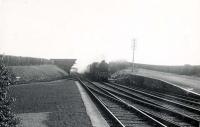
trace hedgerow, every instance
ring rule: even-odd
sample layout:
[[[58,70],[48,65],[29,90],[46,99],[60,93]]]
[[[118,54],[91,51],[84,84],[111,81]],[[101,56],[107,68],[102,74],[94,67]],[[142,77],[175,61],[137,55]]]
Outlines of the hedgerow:
[[[18,123],[18,121],[15,117],[15,116],[12,112],[10,106],[14,100],[14,99],[9,96],[8,94],[9,86],[13,84],[14,83],[13,76],[9,73],[2,60],[0,60],[0,127],[16,127],[17,123]]]

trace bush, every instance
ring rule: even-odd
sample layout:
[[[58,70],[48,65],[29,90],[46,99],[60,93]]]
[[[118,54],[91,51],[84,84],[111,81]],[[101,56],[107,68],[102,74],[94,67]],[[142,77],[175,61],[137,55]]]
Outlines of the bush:
[[[11,74],[9,73],[7,69],[4,65],[2,61],[0,61],[0,127],[16,127],[17,122],[18,124],[16,117],[15,119],[13,112],[12,114],[10,106],[14,99],[8,96],[8,87],[14,83],[13,81],[14,81]]]

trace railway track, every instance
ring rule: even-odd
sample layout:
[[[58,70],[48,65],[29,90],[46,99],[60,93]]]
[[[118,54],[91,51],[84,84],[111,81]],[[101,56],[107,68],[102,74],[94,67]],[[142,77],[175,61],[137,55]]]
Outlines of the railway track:
[[[199,119],[198,113],[189,111],[194,114],[187,115],[188,111],[189,110],[183,108],[175,105],[176,108],[180,108],[181,109],[177,111],[168,107],[163,106],[164,102],[160,105],[147,99],[137,95],[132,94],[133,92],[132,90],[131,92],[124,88],[113,84],[101,83],[94,83],[89,81],[85,82],[84,83],[85,87],[86,87],[92,91],[94,95],[98,98],[100,98],[101,101],[106,103],[106,106],[113,114],[120,121],[124,121],[120,123],[125,123],[124,127],[125,126],[130,126],[128,125],[131,123],[136,123],[137,120],[131,119],[130,114],[126,113],[126,111],[121,111],[121,109],[123,107],[130,106],[133,107],[151,118],[159,123],[161,123],[161,127],[162,126],[183,127],[199,127],[199,122],[198,117]],[[144,124],[138,124],[144,126],[149,126],[148,121],[144,123],[145,119],[143,119]],[[122,103],[120,102],[126,103],[126,106],[123,105],[125,104],[121,104],[124,106],[119,106],[119,102]],[[118,106],[114,106],[112,109],[112,105],[116,105],[115,102],[118,102]],[[108,96],[112,98],[111,100],[107,100],[106,99]],[[178,112],[181,110],[186,111],[187,113],[183,112]],[[130,125],[131,126],[135,126],[137,127],[139,125]],[[113,98],[118,99],[118,101],[114,100],[113,99]],[[122,110],[126,110],[130,108],[126,108]],[[128,123],[130,123],[126,125],[126,120]],[[120,111],[120,112],[116,113],[116,111]],[[112,102],[107,102],[110,101],[112,100]],[[152,126],[156,126],[154,125],[149,125]],[[159,99],[156,101],[160,101]],[[119,110],[117,109],[121,107]],[[125,112],[123,113],[119,113],[121,112]],[[156,100],[155,98],[152,99]],[[122,117],[124,116],[125,118]]]
[[[137,91],[151,94],[157,96],[170,100],[176,101],[180,103],[183,103],[187,105],[191,106],[195,108],[200,109],[200,100],[195,98],[190,97],[176,94],[175,96],[163,93],[160,93],[155,91],[151,91],[146,89],[136,88],[130,88],[126,86],[122,85],[112,82],[109,83],[115,85],[113,86],[118,86],[123,88],[130,89]]]
[[[186,105],[186,104],[175,101],[170,100],[163,98],[159,96],[156,96],[152,94],[146,93],[142,91],[140,91],[130,88],[125,88],[121,86],[112,85],[107,83],[106,82],[106,86],[122,92],[130,96],[144,101],[149,102],[155,105],[162,106],[162,107],[172,111],[181,113],[182,114],[198,121],[200,121],[200,111],[196,106],[196,108],[191,105]],[[104,85],[105,87],[105,84]]]
[[[98,108],[99,106],[102,113],[103,111],[103,116],[107,117],[105,118],[108,122],[110,126],[115,127],[168,127],[157,120],[133,106],[127,103],[118,97],[109,92],[97,87],[93,85],[89,85],[79,80],[82,85],[93,99],[91,100],[95,100]]]
[[[179,127],[184,126],[190,126],[195,125],[193,126],[198,126],[198,121],[181,113],[175,112],[172,110],[167,109],[157,105],[155,105],[145,101],[137,99],[122,93],[122,92],[109,88],[105,88],[105,86],[103,87],[102,84],[100,84],[97,86],[102,85],[100,86],[106,89],[116,95],[120,97],[125,101],[133,105],[144,112],[155,118],[160,121],[169,126],[175,126]],[[98,84],[96,83],[95,83],[96,85]]]

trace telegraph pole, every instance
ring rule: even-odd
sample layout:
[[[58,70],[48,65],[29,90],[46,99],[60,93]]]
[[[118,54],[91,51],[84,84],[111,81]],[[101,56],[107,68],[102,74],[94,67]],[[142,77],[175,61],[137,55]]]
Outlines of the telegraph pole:
[[[135,66],[135,62],[134,64],[135,60],[134,62],[135,49],[135,45],[136,39],[135,38],[131,41],[133,41],[133,48],[132,46],[133,50],[133,54],[132,65],[132,71],[133,73]]]

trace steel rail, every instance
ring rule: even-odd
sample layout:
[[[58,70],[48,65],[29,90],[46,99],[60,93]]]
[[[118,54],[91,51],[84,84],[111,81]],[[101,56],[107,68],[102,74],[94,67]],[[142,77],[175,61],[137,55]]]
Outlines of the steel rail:
[[[175,109],[172,107],[170,106],[174,106],[169,104],[167,105],[171,107],[166,107],[162,102],[161,104],[158,100],[154,100],[158,102],[155,103],[158,103],[158,106],[162,106],[164,108],[171,110],[175,112],[179,112],[179,114],[182,114],[198,121],[200,121],[200,115],[198,113],[189,111],[188,112],[187,108],[185,109],[182,107],[175,107]],[[125,89],[127,88],[124,89],[123,87],[119,88],[116,88],[118,86],[111,85],[106,83],[106,84],[111,86],[115,88],[115,89],[118,89],[124,91],[122,90],[127,90],[129,91],[125,91],[129,93],[127,94],[131,96],[131,94],[134,94],[128,89],[130,88]],[[139,96],[138,94],[137,96]],[[145,99],[147,99],[146,97]]]
[[[155,119],[149,115],[144,112],[140,110],[134,106],[126,102],[113,94],[107,91],[106,90],[99,87],[94,84],[95,83],[89,82],[91,83],[95,86],[101,90],[107,94],[105,95],[109,95],[113,97],[117,100],[122,104],[128,108],[129,109],[135,111],[133,112],[138,112],[140,114],[144,117],[148,119],[152,122],[160,126],[161,127],[168,127],[159,121]]]
[[[185,96],[177,95],[175,96],[162,93],[162,94],[158,92],[154,91],[146,90],[145,89],[143,90],[140,88],[141,89],[137,88],[139,89],[133,88],[136,90],[149,93],[159,96],[162,96],[175,99],[181,101],[192,104],[200,106],[200,100],[199,100]],[[129,88],[129,87],[121,85],[117,83],[111,82],[108,83],[113,84],[121,87],[128,88]]]
[[[125,127],[115,116],[105,105],[101,100],[97,98],[87,86],[78,78],[77,79],[79,82],[84,88],[90,96],[92,100],[96,103],[96,106],[102,110],[106,115],[107,118],[108,116],[110,120],[111,119],[114,123],[115,124],[111,126],[121,127]]]
[[[131,91],[139,93],[150,97],[155,98],[162,101],[172,104],[177,106],[188,110],[199,114],[200,116],[200,110],[187,105],[181,104],[177,102],[176,102],[166,99],[153,95],[152,95],[148,93],[147,93],[137,90],[130,88],[126,87],[128,88],[124,88],[130,90]]]
[[[102,88],[105,89],[114,94],[120,96],[129,100],[135,103],[136,103],[136,102],[141,104],[144,105],[148,106],[155,109],[155,108],[161,112],[161,111],[172,114],[172,115],[176,116],[180,119],[184,120],[191,124],[195,123],[195,126],[198,126],[199,125],[199,121],[192,118],[191,117],[181,113],[172,111],[172,110],[161,107],[150,103],[146,102],[145,101],[136,99],[123,93],[119,93],[118,91],[114,91],[107,88]],[[159,116],[153,114],[149,114],[149,115],[157,118],[158,119],[159,119],[169,125],[177,126],[181,126],[180,125],[175,123],[175,122],[167,120],[167,119],[160,118]],[[145,112],[147,111],[140,109],[143,111],[148,114],[148,112]],[[100,86],[98,87],[102,87],[104,86]]]

